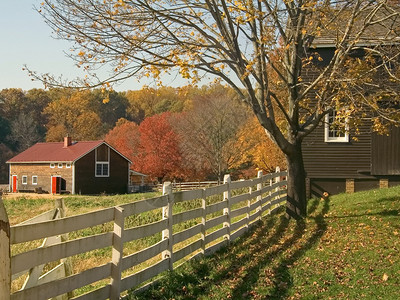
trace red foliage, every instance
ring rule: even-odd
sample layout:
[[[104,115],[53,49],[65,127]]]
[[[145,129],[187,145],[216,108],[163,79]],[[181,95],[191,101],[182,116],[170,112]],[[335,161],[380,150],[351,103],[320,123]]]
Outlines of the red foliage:
[[[135,169],[156,178],[160,181],[166,180],[170,180],[174,178],[181,178],[183,174],[181,166],[182,160],[181,152],[179,148],[179,138],[171,126],[169,120],[171,115],[169,112],[146,118],[140,125],[139,129],[141,137],[140,140],[140,149],[137,162]]]
[[[105,141],[128,158],[133,162],[132,167],[134,169],[136,169],[135,164],[137,157],[140,143],[140,139],[139,126],[133,122],[128,121],[126,120],[120,119],[117,123],[116,127],[109,131],[105,138]]]

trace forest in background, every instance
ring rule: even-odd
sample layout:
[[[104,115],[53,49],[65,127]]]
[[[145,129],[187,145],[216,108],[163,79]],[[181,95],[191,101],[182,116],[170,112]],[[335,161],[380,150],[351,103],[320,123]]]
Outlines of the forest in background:
[[[8,183],[8,171],[7,160],[38,142],[60,142],[68,134],[74,141],[89,140],[104,140],[130,159],[134,170],[151,176],[152,180],[162,181],[169,180],[183,181],[192,180],[219,180],[226,172],[237,178],[254,176],[256,168],[270,172],[277,166],[284,166],[285,160],[283,155],[274,144],[265,138],[265,133],[243,103],[231,99],[236,97],[233,91],[220,85],[216,84],[211,86],[195,87],[188,86],[179,88],[161,87],[156,89],[147,87],[137,91],[116,92],[98,89],[92,90],[52,89],[48,90],[36,89],[25,91],[21,89],[4,89],[0,91],[0,183]]]

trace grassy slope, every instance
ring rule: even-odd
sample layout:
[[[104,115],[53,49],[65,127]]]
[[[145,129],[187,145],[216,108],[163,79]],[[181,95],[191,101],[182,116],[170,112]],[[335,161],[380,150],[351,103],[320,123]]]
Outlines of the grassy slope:
[[[400,299],[400,187],[352,194],[344,194],[324,199],[311,199],[308,206],[309,216],[304,222],[287,221],[282,213],[266,218],[254,230],[227,249],[220,251],[217,255],[187,264],[165,277],[160,286],[153,288],[142,294],[130,295],[131,299],[313,299]]]
[[[67,210],[67,216],[69,216],[86,213],[92,211],[106,208],[125,203],[132,202],[153,197],[161,194],[153,191],[152,193],[130,194],[106,196],[97,196],[66,195],[62,196]],[[4,203],[11,225],[15,225],[21,222],[34,217],[42,213],[54,208],[55,199],[49,198],[27,198],[23,197],[19,198],[4,197]]]

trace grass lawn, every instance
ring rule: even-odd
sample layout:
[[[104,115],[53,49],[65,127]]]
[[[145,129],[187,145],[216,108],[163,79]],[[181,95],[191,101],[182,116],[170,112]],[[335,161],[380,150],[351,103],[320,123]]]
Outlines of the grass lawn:
[[[148,193],[129,194],[117,195],[97,195],[93,196],[83,195],[66,195],[41,197],[37,194],[33,194],[32,197],[21,197],[13,198],[11,194],[3,197],[4,204],[9,218],[10,224],[15,225],[54,208],[56,198],[63,198],[67,210],[66,214],[69,216],[85,213],[118,205],[137,201],[158,196],[160,192],[152,192]]]
[[[298,222],[284,218],[283,212],[264,218],[262,222],[246,235],[227,248],[212,256],[188,263],[165,276],[159,284],[140,294],[130,294],[129,299],[400,299],[400,187],[393,188],[333,196],[326,199],[313,199],[309,201],[308,208],[309,215],[306,220]]]

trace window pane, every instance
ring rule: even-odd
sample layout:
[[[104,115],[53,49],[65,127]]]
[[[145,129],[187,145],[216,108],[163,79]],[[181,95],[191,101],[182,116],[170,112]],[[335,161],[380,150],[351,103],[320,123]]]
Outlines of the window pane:
[[[98,163],[96,165],[96,175],[101,176],[102,174],[102,164]]]
[[[105,176],[108,176],[108,164],[103,164],[103,174],[101,175]]]

